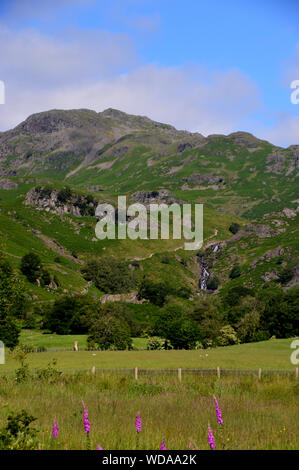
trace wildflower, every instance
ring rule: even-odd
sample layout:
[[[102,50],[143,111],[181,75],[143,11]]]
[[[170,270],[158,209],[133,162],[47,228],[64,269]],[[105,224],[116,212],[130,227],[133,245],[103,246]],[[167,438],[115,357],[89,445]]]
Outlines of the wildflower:
[[[86,408],[86,406],[84,402],[82,402],[83,408],[83,420],[85,433],[87,436],[90,432],[90,427],[91,429],[90,423],[88,419],[88,412]]]
[[[101,446],[99,445],[98,444],[97,450],[103,450]]]
[[[188,450],[192,450],[191,441],[189,441],[188,448]]]
[[[59,426],[57,422],[55,421],[57,420],[54,420],[52,430],[52,435],[54,439],[56,439],[58,435],[59,431]]]
[[[214,399],[216,411],[217,420],[220,425],[223,425],[222,414],[222,413],[219,407],[218,402],[215,396],[214,395]]]
[[[164,439],[162,439],[161,443],[160,450],[167,450],[166,445],[164,441]]]
[[[209,445],[212,450],[215,450],[215,440],[212,430],[208,424],[208,441]]]
[[[137,433],[139,433],[141,431],[142,427],[142,422],[140,416],[140,412],[138,412],[136,418],[135,426],[136,428]]]

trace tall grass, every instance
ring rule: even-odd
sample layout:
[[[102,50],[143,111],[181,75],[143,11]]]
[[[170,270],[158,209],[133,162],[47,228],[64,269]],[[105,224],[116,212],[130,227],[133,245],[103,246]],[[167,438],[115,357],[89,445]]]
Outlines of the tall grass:
[[[208,449],[207,428],[209,422],[216,440],[216,448],[237,449],[296,449],[299,445],[298,425],[299,419],[298,403],[299,383],[293,377],[265,377],[259,382],[256,377],[250,376],[225,377],[221,378],[189,374],[184,377],[182,383],[178,382],[177,378],[169,375],[145,376],[136,381],[130,376],[107,373],[98,375],[86,374],[63,375],[59,378],[43,380],[34,377],[18,384],[12,375],[0,377],[0,427],[2,427],[8,411],[25,409],[37,418],[35,427],[39,429],[39,441],[42,449],[86,449],[86,438],[83,426],[82,399],[86,405],[91,425],[90,437],[90,445],[93,450],[100,444],[103,449],[136,449],[136,435],[135,420],[137,411],[141,411],[142,427],[138,441],[138,449],[159,449],[163,437],[168,449],[187,449],[189,441],[201,449]],[[214,395],[216,396],[221,409],[224,422],[222,436],[218,424],[215,410]],[[59,423],[59,436],[54,440],[52,436],[53,419]]]

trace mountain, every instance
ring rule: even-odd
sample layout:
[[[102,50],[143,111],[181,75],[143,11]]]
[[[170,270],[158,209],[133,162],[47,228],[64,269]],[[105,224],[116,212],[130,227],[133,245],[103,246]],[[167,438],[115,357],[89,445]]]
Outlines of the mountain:
[[[298,229],[298,190],[299,146],[293,145],[285,149],[259,139],[246,132],[236,132],[229,135],[212,135],[205,137],[200,134],[177,130],[172,126],[111,109],[100,112],[81,110],[53,110],[33,115],[13,129],[0,134],[0,234],[3,248],[18,270],[21,257],[30,250],[36,251],[58,281],[58,285],[44,289],[27,284],[34,301],[50,299],[63,292],[88,292],[98,296],[98,290],[85,281],[81,273],[82,263],[92,256],[111,256],[126,260],[134,271],[158,280],[167,279],[175,286],[190,286],[193,293],[197,292],[207,270],[209,278],[216,276],[220,279],[219,289],[240,283],[259,288],[266,282],[276,282],[282,269],[291,268],[292,278],[286,288],[298,282],[298,247],[296,237]],[[117,195],[126,195],[134,201],[196,202],[204,204],[204,250],[199,254],[182,250],[182,240],[134,240],[97,241],[94,234],[96,220],[93,216],[97,202],[116,202]],[[230,279],[229,274],[235,263],[240,264],[242,275],[236,279]],[[66,187],[71,189],[71,197],[63,202],[59,200],[59,193]],[[239,231],[233,235],[229,230],[232,221],[240,225]]]

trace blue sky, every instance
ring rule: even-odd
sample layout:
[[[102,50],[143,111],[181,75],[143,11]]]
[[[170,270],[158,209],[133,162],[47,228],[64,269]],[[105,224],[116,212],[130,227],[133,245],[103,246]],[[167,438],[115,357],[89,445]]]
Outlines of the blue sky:
[[[299,78],[299,2],[292,0],[225,0],[204,1],[200,0],[45,0],[1,0],[0,5],[0,79],[6,84],[6,104],[0,106],[0,129],[4,130],[15,125],[31,113],[53,108],[68,108],[87,107],[100,111],[110,106],[135,114],[140,114],[206,135],[210,133],[227,133],[243,129],[282,146],[299,143],[299,106],[290,102],[290,82]]]

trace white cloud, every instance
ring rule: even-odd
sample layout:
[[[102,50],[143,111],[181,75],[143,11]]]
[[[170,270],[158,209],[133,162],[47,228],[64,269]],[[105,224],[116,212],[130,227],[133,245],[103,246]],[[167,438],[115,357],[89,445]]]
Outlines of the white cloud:
[[[84,32],[72,31],[67,35],[53,38],[41,34],[33,30],[26,30],[16,33],[3,26],[0,31],[1,54],[0,63],[0,78],[6,82],[6,104],[0,108],[0,129],[4,130],[16,125],[30,114],[53,108],[89,108],[100,111],[108,107],[113,107],[132,113],[147,115],[153,119],[172,124],[178,127],[207,134],[212,133],[228,133],[238,128],[239,121],[259,108],[259,94],[256,85],[238,70],[231,70],[224,72],[211,72],[204,68],[194,66],[170,67],[140,64],[133,44],[128,36],[123,34],[114,34],[103,31]]]
[[[276,145],[286,147],[293,144],[299,144],[299,116],[290,116],[286,114],[281,114],[277,119],[275,123],[269,127],[263,127],[257,131],[258,137],[267,140],[272,143]]]
[[[257,85],[239,70],[214,71],[194,65],[187,65],[179,67],[169,67],[152,64],[142,64],[137,55],[135,47],[128,35],[96,30],[87,32],[71,30],[60,36],[50,37],[33,30],[22,30],[17,33],[7,27],[0,26],[0,79],[5,81],[6,89],[6,104],[0,106],[0,130],[6,130],[15,126],[31,114],[55,108],[60,109],[90,108],[99,111],[112,107],[134,114],[146,115],[155,120],[171,124],[180,129],[200,132],[205,135],[216,133],[227,134],[234,131],[250,129],[260,137],[281,145],[289,145],[296,142],[299,126],[299,118],[280,116],[271,128],[262,127],[253,121],[255,113],[261,110],[261,98]]]

